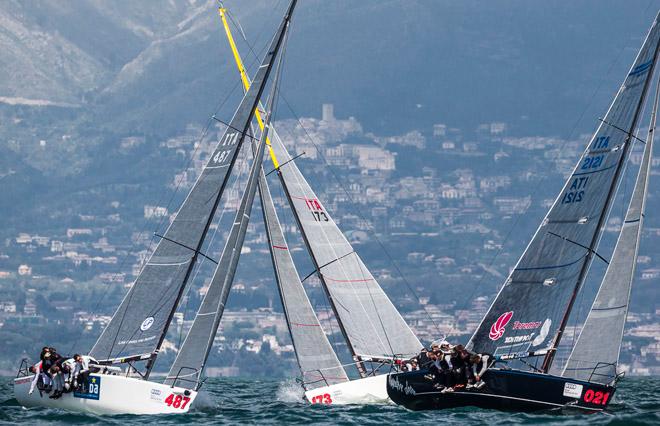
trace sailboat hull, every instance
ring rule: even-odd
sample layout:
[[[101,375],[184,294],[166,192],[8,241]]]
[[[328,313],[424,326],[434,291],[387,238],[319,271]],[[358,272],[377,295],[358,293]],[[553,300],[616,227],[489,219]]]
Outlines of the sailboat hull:
[[[612,399],[615,391],[614,387],[556,376],[515,370],[489,369],[482,378],[486,385],[482,389],[458,391],[443,394],[433,386],[433,381],[425,378],[429,371],[424,370],[405,373],[389,374],[387,382],[387,392],[392,401],[411,410],[435,410],[471,406],[508,411],[534,411],[570,407],[591,411],[603,411]]]
[[[17,400],[23,407],[38,407],[57,408],[70,411],[90,413],[99,415],[112,414],[180,414],[187,413],[192,405],[197,395],[195,391],[134,378],[115,375],[103,375],[92,374],[89,379],[89,392],[85,393],[74,392],[66,393],[57,399],[51,399],[49,394],[40,392],[36,387],[33,393],[29,395],[29,390],[33,375],[14,379],[14,393]]]
[[[391,403],[387,393],[386,387],[387,375],[383,374],[376,376],[368,377],[323,387],[318,388],[305,392],[305,396],[308,401],[313,404],[340,405],[357,404],[384,404]]]

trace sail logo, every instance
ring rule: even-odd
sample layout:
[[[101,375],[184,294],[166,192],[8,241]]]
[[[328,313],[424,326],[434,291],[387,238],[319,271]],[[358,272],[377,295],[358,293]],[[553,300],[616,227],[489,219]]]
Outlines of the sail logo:
[[[491,326],[489,334],[489,338],[494,341],[500,339],[504,334],[506,330],[505,327],[510,321],[513,315],[513,311],[509,311],[502,314],[498,318]]]
[[[154,321],[154,317],[150,316],[151,317],[147,317],[142,323],[140,327],[141,331],[146,331],[151,328],[155,320]]]
[[[323,221],[328,222],[329,220],[328,216],[327,216],[318,200],[319,199],[314,199],[304,198],[307,208],[310,210],[315,221]]]

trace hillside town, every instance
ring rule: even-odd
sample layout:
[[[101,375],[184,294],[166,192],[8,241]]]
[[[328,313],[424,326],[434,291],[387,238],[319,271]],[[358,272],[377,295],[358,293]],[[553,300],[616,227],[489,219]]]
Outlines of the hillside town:
[[[511,135],[506,122],[490,122],[468,131],[440,122],[427,129],[413,129],[401,135],[378,136],[363,128],[357,118],[337,119],[332,104],[323,104],[321,118],[287,119],[276,123],[277,132],[329,211],[423,343],[443,337],[465,342],[481,321],[497,291],[545,212],[550,207],[565,175],[572,169],[589,136],[583,135],[569,141],[554,137]],[[115,199],[97,196],[88,204],[77,205],[76,216],[63,227],[54,220],[40,230],[22,229],[10,235],[3,231],[0,252],[0,334],[11,348],[26,348],[46,342],[58,328],[79,337],[77,351],[89,347],[139,273],[163,230],[176,214],[177,202],[171,194],[183,194],[191,187],[213,149],[213,141],[200,141],[201,126],[191,125],[180,135],[158,143],[159,155],[186,162],[186,169],[172,170],[166,182],[149,183],[161,187],[162,202],[143,201],[137,206],[117,192]],[[207,370],[208,375],[235,376],[248,373],[249,363],[258,358],[294,370],[294,354],[272,275],[264,228],[257,213],[249,228],[240,263],[257,266],[239,275],[215,341],[215,350]],[[660,374],[660,320],[654,303],[633,305],[629,313],[622,358],[622,369],[633,375]],[[202,271],[184,298],[162,350],[169,357],[175,353],[208,286],[209,271]],[[311,276],[305,283],[320,320],[339,351],[347,352],[318,280]],[[660,276],[659,254],[654,247],[643,246],[638,261],[636,285],[648,289]],[[306,252],[281,190],[272,188],[274,202],[282,212],[282,223],[303,265]],[[228,192],[222,208],[223,217],[211,227],[217,231],[238,205],[242,191],[240,179]],[[116,150],[128,153],[146,146],[145,136],[127,136],[118,141]],[[644,237],[660,237],[660,221],[649,218],[644,231]],[[614,211],[607,225],[607,235],[615,235],[621,225],[620,211]],[[23,355],[20,351],[4,359],[0,369],[9,372]],[[568,347],[579,331],[579,323],[568,327],[563,345]],[[43,334],[24,337],[22,330],[27,326],[42,325]],[[639,153],[632,154],[632,165],[639,165]],[[282,374],[278,369],[265,369],[264,374]],[[208,249],[216,256],[223,244]],[[219,231],[216,239],[223,240],[227,232]],[[656,175],[660,157],[653,160]],[[263,162],[267,173],[273,166]],[[589,309],[586,301],[580,314]]]

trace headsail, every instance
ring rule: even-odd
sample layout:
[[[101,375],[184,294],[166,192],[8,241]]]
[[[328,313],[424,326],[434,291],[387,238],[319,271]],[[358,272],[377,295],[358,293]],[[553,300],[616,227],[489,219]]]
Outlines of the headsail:
[[[633,193],[617,243],[600,288],[563,372],[562,376],[583,380],[588,380],[608,384],[616,378],[616,367],[618,362],[622,338],[627,315],[644,217],[648,181],[650,176],[654,134],[660,84],[656,89],[655,100],[647,140]]]
[[[559,195],[469,342],[468,347],[474,351],[506,355],[550,350],[542,369],[549,370],[553,351],[557,346],[577,292],[587,272],[601,234],[601,229],[608,212],[612,197],[620,181],[622,166],[626,158],[656,62],[660,37],[657,17],[638,55],[607,113]]]
[[[348,381],[348,377],[322,328],[301,282],[290,252],[275,209],[266,177],[262,170],[259,180],[259,192],[271,257],[284,312],[300,369],[305,389],[310,390],[319,387]],[[243,84],[243,88],[247,91],[251,84],[225,16],[225,9],[220,6],[219,11]],[[258,109],[255,115],[263,132],[264,124]],[[270,155],[276,168],[279,164],[271,149]],[[269,133],[273,134],[276,130],[272,129]],[[265,139],[270,145],[270,138]]]
[[[348,381],[348,377],[322,328],[303,287],[292,259],[273,204],[265,177],[262,173],[259,186],[262,207],[276,279],[288,325],[294,346],[303,381],[306,390]]]
[[[354,355],[364,358],[377,357],[391,357],[395,355],[411,356],[418,353],[422,346],[421,344],[343,234],[310,186],[287,151],[278,135],[274,131],[271,141],[274,153],[281,165],[278,170],[280,178],[323,285],[345,336]]]
[[[276,76],[267,106],[266,121],[254,159],[244,193],[228,238],[208,289],[184,342],[181,347],[164,383],[191,388],[197,388],[215,337],[234,278],[257,189],[269,127],[270,115],[276,95],[277,78]],[[285,37],[296,0],[293,0],[269,49],[265,61],[266,66],[270,68]],[[282,57],[281,54],[278,69],[279,74]]]
[[[322,328],[304,289],[292,258],[275,209],[265,175],[262,170],[259,183],[259,191],[271,256],[278,288],[302,377],[304,388],[310,390],[319,387],[349,381],[348,377]],[[251,83],[243,65],[225,16],[225,10],[221,7],[219,11],[245,90],[249,89]],[[264,124],[257,109],[255,115],[263,132]],[[278,163],[271,150],[271,158],[277,167]],[[272,128],[270,134],[275,133]]]
[[[153,358],[163,340],[216,210],[272,67],[272,60],[277,50],[294,4],[294,0],[256,75],[254,84],[244,97],[210,159],[147,263],[89,354],[100,360],[118,360]]]

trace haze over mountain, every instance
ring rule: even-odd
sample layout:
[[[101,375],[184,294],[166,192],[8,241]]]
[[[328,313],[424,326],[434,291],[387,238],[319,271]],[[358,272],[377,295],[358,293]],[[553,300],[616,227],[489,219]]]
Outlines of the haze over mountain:
[[[388,129],[414,128],[440,120],[468,129],[485,120],[499,120],[516,123],[520,129],[566,135],[591,98],[595,87],[604,86],[592,103],[602,110],[645,33],[655,11],[647,1],[544,1],[443,2],[431,1],[332,1],[306,0],[298,8],[288,50],[284,91],[299,115],[315,114],[322,101],[332,102],[348,115],[359,116],[369,127]],[[30,101],[79,106],[92,112],[99,125],[123,129],[171,132],[194,120],[202,122],[237,81],[213,1],[144,2],[91,0],[63,2],[53,1],[7,1],[0,3],[0,62],[5,76],[0,81],[0,96],[13,103]],[[284,5],[266,1],[225,2],[259,51],[279,19]]]

